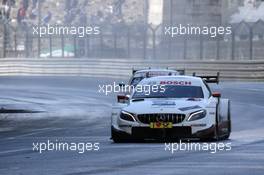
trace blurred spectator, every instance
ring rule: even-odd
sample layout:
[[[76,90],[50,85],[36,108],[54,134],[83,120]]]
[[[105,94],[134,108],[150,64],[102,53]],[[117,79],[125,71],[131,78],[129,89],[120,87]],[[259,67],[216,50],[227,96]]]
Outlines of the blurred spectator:
[[[33,8],[35,9],[32,9],[31,14],[30,12],[29,18],[33,20],[36,19],[37,15],[38,15],[38,11],[37,8]]]
[[[5,19],[9,19],[11,10],[11,7],[7,5],[3,5],[0,10],[0,14],[1,16],[7,18]]]
[[[32,9],[38,8],[37,7],[38,0],[32,0]]]
[[[8,0],[2,0],[2,5],[6,5],[6,4]]]
[[[68,11],[64,17],[64,23],[66,24],[70,24],[74,21],[75,17],[75,11],[73,10],[69,10],[71,11]]]
[[[2,0],[2,5],[6,5],[11,6],[15,5],[15,2],[17,1],[13,0]]]
[[[79,3],[78,0],[65,0],[65,10],[68,11],[73,10],[71,9],[77,8]]]
[[[15,4],[15,0],[3,0],[2,2],[2,6],[0,10],[0,16],[2,16],[6,18],[7,19],[11,18],[10,17],[11,11],[11,7]]]
[[[42,20],[44,25],[47,25],[51,19],[52,18],[52,14],[49,10],[48,13]]]
[[[20,25],[21,23],[25,18],[26,16],[26,11],[24,7],[23,6],[18,9],[17,17],[17,21]]]
[[[73,0],[71,4],[71,9],[76,8],[77,8],[79,3],[78,0]]]
[[[125,2],[125,0],[116,0],[114,3],[114,11],[117,16],[122,16],[123,15],[122,8],[122,7]]]
[[[84,0],[83,3],[83,7],[86,7],[88,5],[89,1],[90,0]]]
[[[69,11],[71,8],[71,6],[72,0],[65,0],[65,11]]]
[[[23,3],[22,1],[24,9],[27,11],[27,10],[29,6],[29,0],[23,0]]]
[[[81,10],[79,20],[80,25],[85,26],[87,23],[87,17],[85,12]]]

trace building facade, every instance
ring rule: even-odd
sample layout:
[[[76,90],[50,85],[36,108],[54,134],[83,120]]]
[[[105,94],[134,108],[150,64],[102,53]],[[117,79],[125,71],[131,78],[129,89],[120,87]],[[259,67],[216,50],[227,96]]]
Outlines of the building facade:
[[[207,25],[220,24],[222,21],[221,9],[222,5],[222,0],[169,0],[164,0],[164,6],[163,10],[164,22],[166,25],[169,24],[175,25],[176,24],[190,24],[203,25]]]

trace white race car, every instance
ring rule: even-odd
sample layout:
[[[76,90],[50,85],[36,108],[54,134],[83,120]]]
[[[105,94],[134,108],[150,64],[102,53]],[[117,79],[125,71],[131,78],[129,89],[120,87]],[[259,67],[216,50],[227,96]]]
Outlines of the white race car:
[[[133,74],[128,83],[129,85],[133,85],[136,86],[142,79],[147,78],[159,76],[166,76],[171,75],[169,76],[178,75],[183,75],[185,74],[185,70],[183,69],[175,70],[167,68],[168,69],[156,69],[150,68],[148,69],[137,70],[133,69],[132,71],[132,75]]]
[[[113,106],[111,118],[111,137],[114,142],[121,142],[132,141],[140,139],[181,139],[185,138],[187,139],[198,138],[202,140],[221,139],[228,139],[231,131],[230,100],[221,98],[221,93],[212,93],[207,83],[218,82],[219,76],[216,77],[212,76],[197,77],[189,76],[160,76],[142,79],[137,86],[142,88],[141,91],[137,89],[133,92],[129,98],[118,103]],[[142,87],[148,87],[151,91],[144,91]]]
[[[119,83],[120,88],[124,88],[124,91],[116,96],[118,97],[118,101],[124,101],[125,98],[126,100],[126,95],[130,94],[131,93],[130,90],[128,90],[127,86],[133,86],[135,87],[139,82],[145,78],[149,78],[159,76],[168,76],[168,75],[172,76],[179,75],[183,75],[185,74],[185,70],[184,69],[180,69],[176,70],[177,69],[173,69],[165,68],[167,69],[161,68],[149,68],[145,69],[132,69],[132,75],[129,80],[127,85],[123,83]]]

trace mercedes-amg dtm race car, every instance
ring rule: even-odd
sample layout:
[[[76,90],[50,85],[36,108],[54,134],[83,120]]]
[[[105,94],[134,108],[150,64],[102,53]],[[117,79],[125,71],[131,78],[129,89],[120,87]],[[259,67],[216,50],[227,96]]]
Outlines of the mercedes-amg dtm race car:
[[[168,76],[183,75],[185,74],[185,70],[183,69],[179,69],[163,68],[154,68],[148,67],[150,68],[140,69],[132,69],[132,75],[129,80],[127,84],[127,85],[123,83],[119,83],[119,85],[120,87],[125,89],[122,93],[118,94],[118,99],[120,103],[120,101],[124,101],[125,98],[126,100],[126,95],[130,94],[131,93],[130,90],[127,90],[126,86],[136,86],[139,82],[145,78],[149,78],[159,76]]]
[[[134,86],[138,84],[142,79],[147,78],[159,76],[166,76],[171,75],[169,76],[178,75],[183,75],[185,74],[185,70],[184,69],[180,69],[176,70],[167,68],[168,69],[155,68],[157,69],[149,68],[147,69],[133,69],[132,72],[132,76],[129,81],[128,84],[130,85],[134,85]]]
[[[212,76],[197,77],[191,76],[159,76],[141,80],[137,86],[149,87],[158,86],[148,94],[142,91],[134,91],[128,99],[114,105],[112,110],[111,121],[111,135],[114,142],[122,142],[145,139],[182,139],[184,138],[188,139],[197,138],[203,140],[211,140],[228,139],[231,131],[230,100],[221,98],[221,93],[212,93],[207,83],[218,82],[219,80],[219,76],[216,77]]]

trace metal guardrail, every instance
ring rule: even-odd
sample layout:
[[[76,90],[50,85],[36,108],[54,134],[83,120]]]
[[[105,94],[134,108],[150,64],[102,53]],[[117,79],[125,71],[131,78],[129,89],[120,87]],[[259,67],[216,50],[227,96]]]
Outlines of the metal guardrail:
[[[159,67],[163,68],[168,67],[173,67],[179,69],[185,69],[187,74],[190,75],[195,72],[200,75],[215,75],[216,72],[221,72],[220,80],[231,80],[264,81],[264,61],[253,60],[251,61],[187,61],[183,60],[177,61],[168,60],[160,61],[153,61],[137,59],[133,59],[129,60],[125,59],[74,59],[65,60],[65,58],[57,59],[53,58],[49,59],[41,59],[27,58],[23,59],[19,58],[7,58],[2,60],[0,67],[0,76],[11,75],[34,75],[65,76],[79,76],[100,77],[123,78],[127,78],[130,76],[132,68],[139,67]]]

